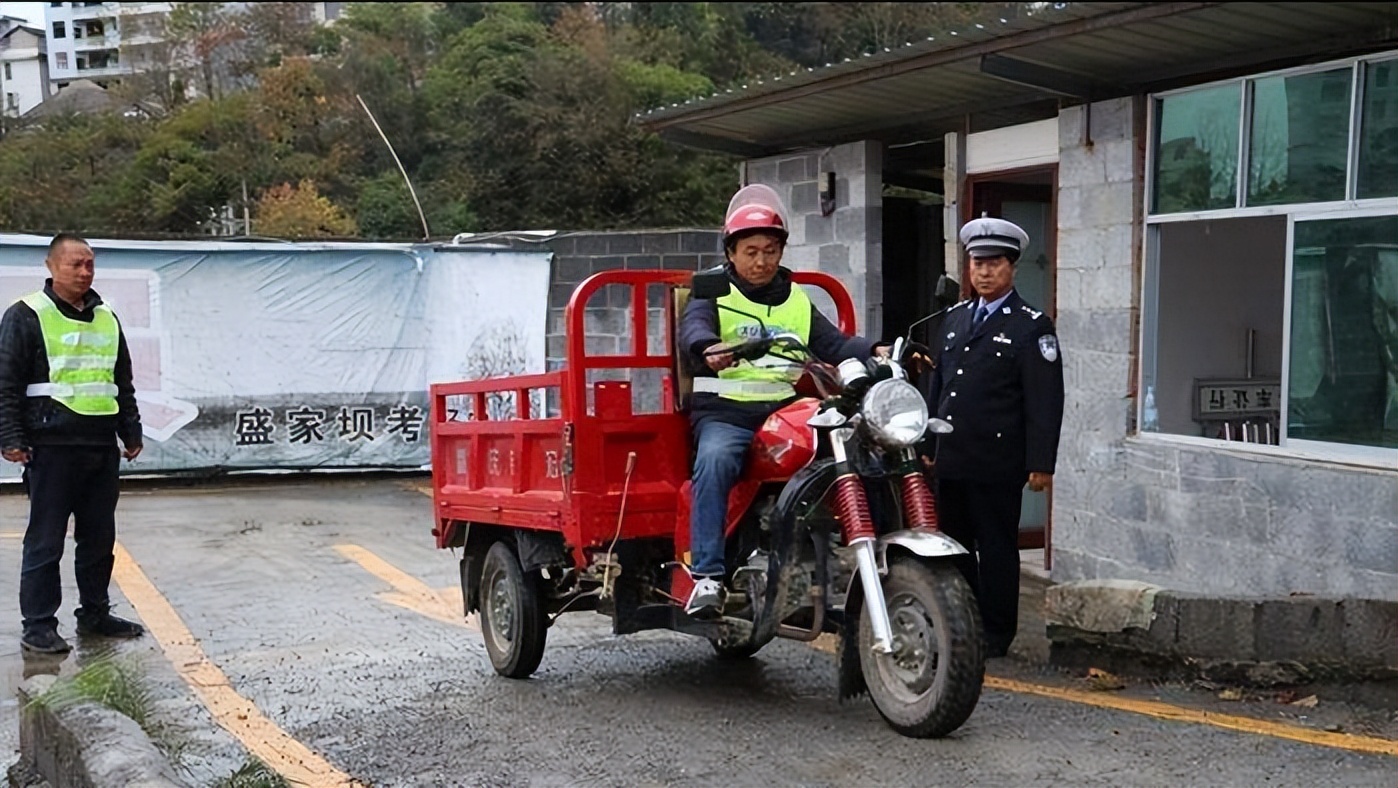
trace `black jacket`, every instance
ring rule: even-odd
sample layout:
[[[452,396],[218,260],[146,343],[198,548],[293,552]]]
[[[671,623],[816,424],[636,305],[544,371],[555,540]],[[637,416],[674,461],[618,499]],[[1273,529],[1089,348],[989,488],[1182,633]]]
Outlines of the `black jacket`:
[[[707,366],[702,355],[705,349],[720,342],[718,309],[715,300],[693,299],[686,306],[680,322],[677,347],[683,354],[689,370],[696,377],[717,377],[716,373]],[[767,417],[785,404],[768,402],[740,402],[724,399],[710,393],[694,393],[690,399],[691,422],[696,426],[708,418],[753,429],[760,427]],[[846,336],[813,305],[809,341],[809,348],[819,360],[834,364],[849,358],[869,358],[878,340]],[[775,278],[766,285],[755,287],[740,278],[729,263],[727,267],[730,280],[746,298],[756,303],[774,307],[783,304],[790,295],[792,283],[790,271],[780,267]]]
[[[118,355],[114,372],[119,412],[112,416],[85,416],[75,413],[49,397],[29,397],[24,393],[28,384],[49,382],[49,366],[38,315],[26,304],[21,301],[12,304],[0,319],[0,449],[27,448],[44,445],[113,446],[118,435],[127,448],[142,445],[142,434],[133,381],[131,360],[123,332],[119,332]],[[100,296],[91,289],[85,297],[84,307],[80,312],[55,294],[51,279],[46,281],[44,291],[68,318],[90,323],[94,318],[94,308],[102,303]]]
[[[936,473],[940,478],[973,480],[992,483],[1023,484],[1030,472],[1054,473],[1064,405],[1062,358],[1052,320],[1026,303],[1013,291],[973,334],[970,329],[977,299],[954,306],[942,326],[942,346],[929,388],[929,406],[934,415],[950,422],[955,430],[937,438]]]

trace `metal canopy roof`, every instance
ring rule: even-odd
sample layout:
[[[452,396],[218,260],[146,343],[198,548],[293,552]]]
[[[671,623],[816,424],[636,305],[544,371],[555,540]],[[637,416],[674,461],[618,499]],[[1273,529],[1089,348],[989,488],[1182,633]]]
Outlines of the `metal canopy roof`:
[[[873,139],[899,143],[965,129],[966,117],[974,112],[988,128],[1042,115],[1045,99],[1096,100],[1146,92],[1381,49],[1398,44],[1398,3],[1237,3],[1071,3],[1036,15],[952,33],[823,68],[801,71],[638,115],[638,123],[682,145],[757,157],[795,148]]]

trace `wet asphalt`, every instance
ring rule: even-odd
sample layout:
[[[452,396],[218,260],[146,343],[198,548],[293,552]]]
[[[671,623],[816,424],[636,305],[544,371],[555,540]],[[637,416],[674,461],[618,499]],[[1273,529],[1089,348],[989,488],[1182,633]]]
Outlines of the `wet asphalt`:
[[[1395,785],[1398,759],[989,689],[969,722],[947,740],[903,739],[885,726],[867,699],[838,703],[831,655],[805,644],[778,640],[748,662],[719,662],[704,641],[662,631],[615,638],[604,618],[588,612],[564,616],[551,631],[542,666],[531,681],[508,681],[492,673],[476,630],[441,622],[391,603],[390,586],[335,548],[355,544],[452,599],[457,581],[456,557],[433,547],[430,499],[417,491],[425,477],[258,479],[207,487],[128,486],[119,507],[119,539],[238,692],[286,731],[343,771],[373,786],[595,786],[1226,785]],[[242,764],[247,754],[182,683],[152,637],[114,647],[144,667],[152,689],[154,713],[192,785],[210,785]],[[0,666],[9,689],[0,708],[0,748],[12,762],[18,750],[16,686],[27,672],[66,672],[112,645],[82,641],[66,660],[24,660],[18,648],[17,576],[26,500],[7,490],[0,494]],[[1307,713],[1260,696],[1227,706],[1227,712],[1316,727],[1323,720],[1352,732],[1391,735],[1397,721],[1388,709],[1323,707]],[[1123,693],[1217,711],[1214,692],[1133,682]],[[1072,687],[1078,678],[1010,659],[991,661],[991,674]],[[72,638],[71,541],[63,569],[66,588],[61,631]],[[119,614],[135,614],[113,584]]]

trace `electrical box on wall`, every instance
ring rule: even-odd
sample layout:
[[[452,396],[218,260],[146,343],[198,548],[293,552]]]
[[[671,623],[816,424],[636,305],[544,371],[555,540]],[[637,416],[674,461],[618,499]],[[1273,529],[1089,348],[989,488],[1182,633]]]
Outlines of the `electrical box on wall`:
[[[822,216],[828,216],[834,212],[836,205],[836,174],[832,172],[821,172],[819,178],[819,202]]]

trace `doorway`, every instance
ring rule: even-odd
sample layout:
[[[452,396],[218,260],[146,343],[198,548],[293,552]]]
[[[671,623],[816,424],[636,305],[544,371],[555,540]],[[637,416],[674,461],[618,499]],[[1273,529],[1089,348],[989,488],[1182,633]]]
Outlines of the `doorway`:
[[[904,335],[912,323],[936,310],[934,295],[937,279],[944,272],[942,146],[940,140],[933,143],[919,143],[891,146],[885,152],[882,176],[882,259],[881,269],[882,325],[876,327],[887,340]]]
[[[1015,289],[1027,303],[1056,318],[1056,218],[1057,166],[1051,166],[967,175],[962,223],[984,216],[1006,219],[1018,225],[1029,235],[1030,240],[1016,265]],[[1049,548],[1051,529],[1051,491],[1032,493],[1025,487],[1018,540],[1021,549],[1045,549],[1046,568],[1050,559]],[[963,297],[972,297],[964,254],[959,267]]]

